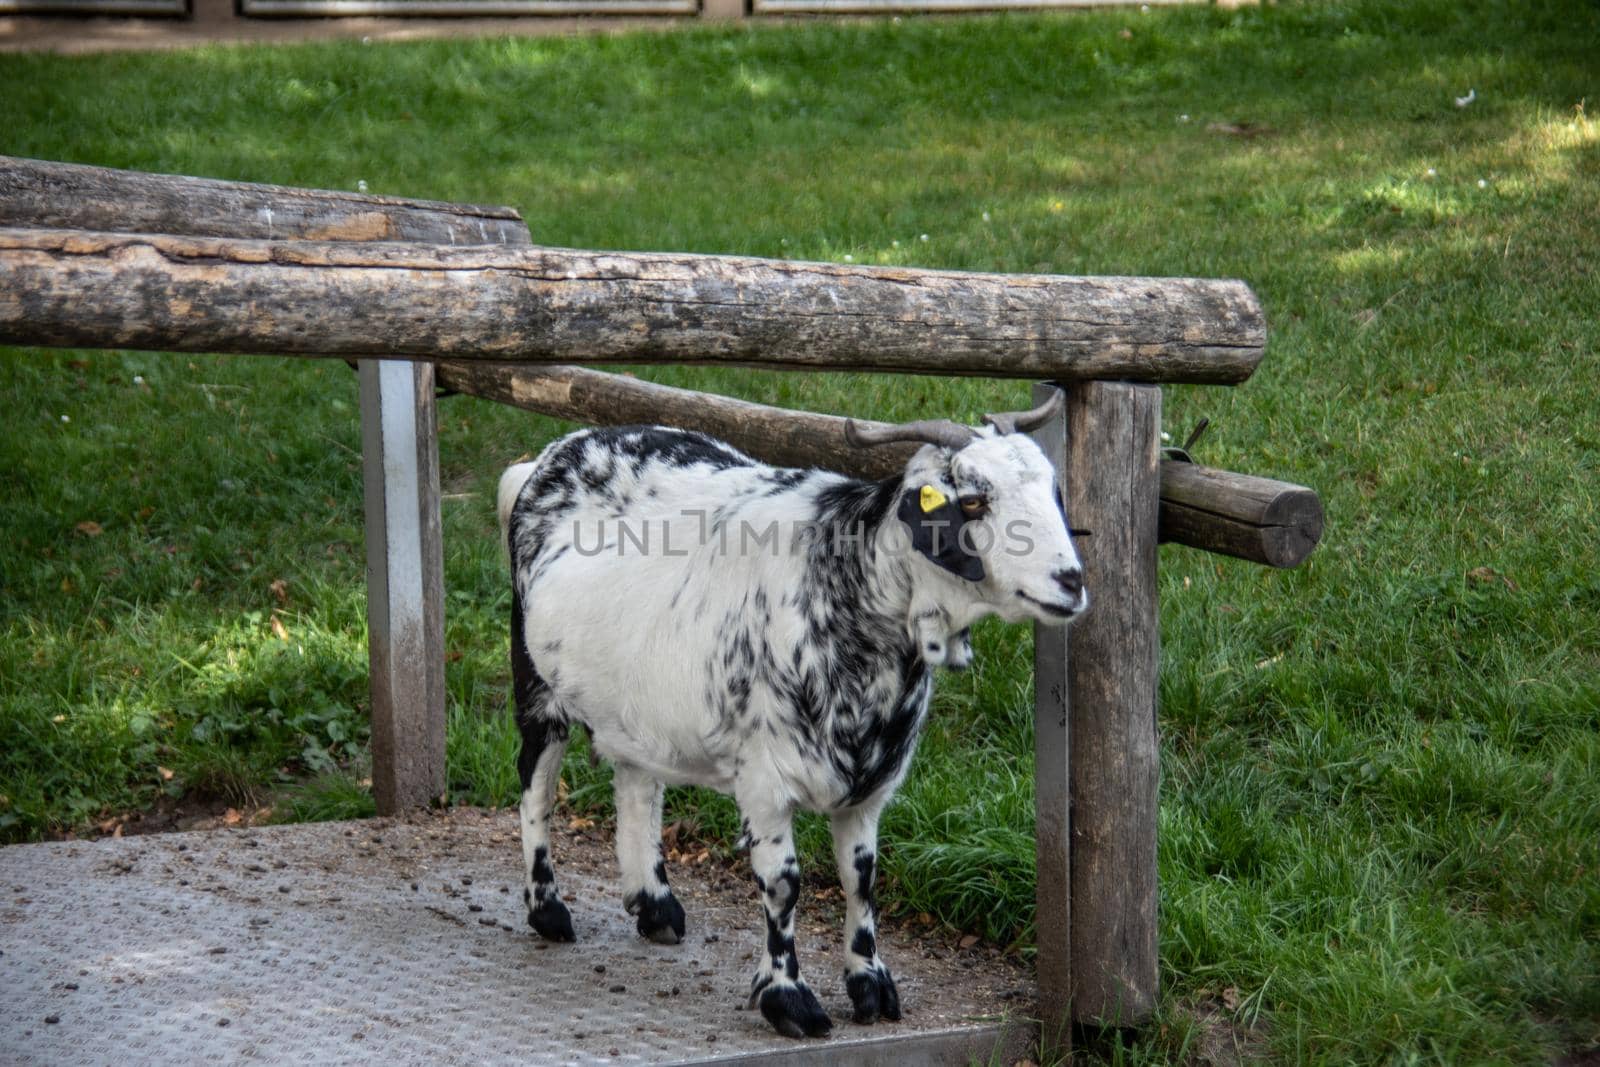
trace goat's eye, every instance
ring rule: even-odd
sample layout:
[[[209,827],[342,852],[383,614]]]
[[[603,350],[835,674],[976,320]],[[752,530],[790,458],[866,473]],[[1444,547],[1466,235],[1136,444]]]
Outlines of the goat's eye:
[[[987,498],[980,495],[962,496],[958,502],[963,513],[970,518],[977,518],[987,513],[989,505]]]

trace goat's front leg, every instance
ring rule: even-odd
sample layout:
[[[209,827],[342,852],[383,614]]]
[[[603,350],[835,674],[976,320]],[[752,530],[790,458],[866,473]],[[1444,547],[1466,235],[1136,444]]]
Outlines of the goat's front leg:
[[[901,1017],[898,994],[890,972],[878,955],[876,937],[876,901],[873,887],[876,871],[876,838],[880,806],[846,809],[831,816],[831,827],[842,887],[846,898],[845,942],[846,958],[845,978],[847,990],[853,1005],[855,1022],[868,1025],[880,1018],[897,1022]]]
[[[800,873],[794,850],[790,811],[774,811],[745,805],[740,797],[750,837],[752,865],[766,916],[766,950],[752,982],[750,1001],[779,1033],[795,1038],[824,1036],[831,1030],[832,1021],[800,976],[794,941],[794,913],[800,886]]]
[[[665,868],[661,853],[661,831],[663,784],[643,770],[625,763],[617,763],[614,772],[614,790],[617,812],[617,850],[626,910],[636,916],[636,928],[641,936],[660,944],[679,944],[685,933],[685,913],[668,886]]]

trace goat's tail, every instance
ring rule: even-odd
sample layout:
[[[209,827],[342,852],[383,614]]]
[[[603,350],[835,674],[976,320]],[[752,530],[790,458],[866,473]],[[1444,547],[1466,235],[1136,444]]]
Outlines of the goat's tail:
[[[520,491],[527,482],[537,464],[537,460],[512,465],[504,471],[499,481],[497,496],[497,506],[502,545],[509,547],[508,537],[512,511]]]

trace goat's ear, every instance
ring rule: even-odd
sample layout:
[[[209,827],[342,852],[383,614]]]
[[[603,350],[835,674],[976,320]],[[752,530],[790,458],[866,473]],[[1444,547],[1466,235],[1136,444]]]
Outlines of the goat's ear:
[[[959,534],[966,519],[955,501],[945,499],[935,490],[930,495],[928,486],[920,490],[907,490],[902,496],[897,514],[909,529],[912,548],[936,565],[968,581],[981,581],[985,575],[982,560],[961,545]]]

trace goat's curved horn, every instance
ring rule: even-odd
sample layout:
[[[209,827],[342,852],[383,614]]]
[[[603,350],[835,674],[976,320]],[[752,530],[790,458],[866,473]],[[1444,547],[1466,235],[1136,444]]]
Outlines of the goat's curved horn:
[[[1027,411],[986,414],[982,420],[1003,435],[1021,432],[1028,432],[1038,428],[1059,413],[1064,403],[1064,393],[1059,389],[1055,389],[1048,400],[1037,407]]]
[[[947,420],[928,420],[879,426],[863,426],[847,418],[845,428],[845,438],[854,447],[867,447],[905,441],[930,443],[954,450],[962,449],[977,436],[976,431],[969,427]]]

